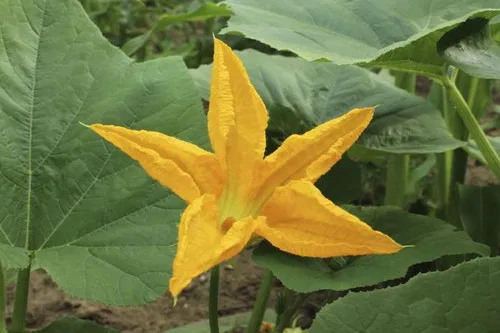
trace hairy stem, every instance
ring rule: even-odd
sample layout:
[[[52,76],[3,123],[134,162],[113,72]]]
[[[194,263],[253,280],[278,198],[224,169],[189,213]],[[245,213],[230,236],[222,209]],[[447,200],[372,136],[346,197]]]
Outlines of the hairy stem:
[[[211,333],[219,333],[218,312],[218,292],[219,288],[220,266],[218,265],[211,269],[209,296],[209,324]]]
[[[386,183],[385,187],[386,191],[384,203],[387,205],[392,205],[404,208],[406,203],[405,198],[408,185],[410,155],[406,154],[394,154],[389,156],[387,168]],[[410,93],[415,93],[416,74],[412,73],[398,72],[395,75],[395,85],[400,88],[405,90]]]
[[[285,328],[289,327],[293,317],[296,313],[307,297],[307,295],[305,294],[300,294],[295,300],[285,311],[280,317],[278,323],[275,328],[273,332],[274,333],[281,333],[283,332]]]
[[[408,183],[409,161],[411,157],[407,154],[397,155],[395,154],[390,156],[388,161],[385,188],[386,189],[384,203],[386,205],[392,205],[404,208],[406,202],[405,199],[406,190]]]
[[[25,328],[26,318],[28,298],[29,286],[30,275],[31,269],[31,262],[30,265],[27,267],[18,271],[17,280],[15,289],[14,308],[12,318],[12,323],[9,332],[12,333],[25,333]]]
[[[436,160],[437,180],[435,184],[435,191],[437,202],[435,212],[436,217],[446,221],[448,220],[448,210],[449,210],[452,176],[452,167],[453,151],[449,151],[436,154]],[[450,117],[446,89],[442,86],[435,82],[434,82],[431,88],[429,96],[429,101],[437,107],[441,111],[449,129],[451,132],[451,128],[448,124],[448,121]]]
[[[5,273],[2,265],[0,261],[0,333],[7,333],[6,322],[5,318],[6,304],[6,288]]]
[[[500,179],[500,158],[490,143],[469,106],[453,81],[449,79],[444,82],[449,95],[454,102],[457,108],[457,112],[463,121],[472,138],[477,144],[487,163],[497,178]]]
[[[245,332],[248,333],[258,333],[263,319],[270,293],[272,285],[273,278],[273,274],[270,270],[266,269],[264,273],[256,299],[254,305],[248,325]]]

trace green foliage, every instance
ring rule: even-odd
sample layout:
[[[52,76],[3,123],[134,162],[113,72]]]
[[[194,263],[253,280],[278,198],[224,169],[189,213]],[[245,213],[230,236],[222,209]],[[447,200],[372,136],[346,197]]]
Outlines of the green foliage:
[[[30,260],[27,252],[23,249],[14,247],[9,244],[0,244],[0,257],[2,265],[5,269],[18,269],[23,268],[28,266]],[[0,227],[3,230],[1,226]]]
[[[305,2],[298,0],[288,1],[286,7],[280,0],[227,0],[227,4],[234,13],[223,33],[237,32],[258,40],[280,50],[289,50],[308,60],[327,59],[338,64],[371,63],[381,66],[416,72],[435,77],[442,77],[446,70],[444,61],[437,52],[435,46],[440,37],[459,23],[472,16],[490,18],[500,13],[500,5],[497,0],[475,0],[458,2],[450,0],[435,2],[431,0],[408,1],[386,0],[355,2],[346,0],[331,2]]]
[[[456,255],[460,259],[498,253],[499,186],[479,187],[463,185],[468,155],[484,163],[496,160],[473,120],[486,116],[500,73],[500,6],[499,0],[329,1],[228,0],[223,2],[203,0],[5,0],[0,2],[0,61],[0,260],[10,281],[16,271],[28,267],[45,269],[62,289],[72,295],[114,305],[139,305],[161,296],[167,288],[176,249],[177,224],[185,203],[147,176],[136,163],[106,143],[82,125],[96,122],[159,131],[208,148],[206,121],[199,99],[209,100],[211,65],[187,70],[211,62],[214,33],[224,26],[222,39],[236,49],[270,113],[268,138],[270,152],[292,133],[302,133],[355,107],[377,106],[374,119],[355,146],[317,184],[323,194],[337,203],[383,203],[381,169],[387,165],[387,156],[418,154],[393,175],[402,182],[403,201],[432,203],[428,188],[433,186],[438,194],[436,215],[448,222],[390,207],[346,207],[364,221],[408,247],[395,254],[320,259],[292,256],[262,242],[253,253],[254,260],[274,273],[286,287],[301,292],[379,288],[384,290],[348,294],[319,312],[310,333],[343,332],[497,332],[500,328],[499,259],[482,258],[460,264],[446,271],[413,276],[416,269],[430,270],[446,262],[439,258]],[[115,333],[113,329],[75,318],[64,318],[34,332],[44,333],[75,332]],[[396,87],[403,71],[420,74],[434,80],[431,103],[415,95],[413,79],[403,90]],[[245,325],[249,312],[220,319],[222,333]],[[209,332],[208,322],[200,321],[165,333]],[[294,307],[284,301],[280,309],[292,317]],[[500,153],[500,139],[487,137],[496,151]],[[436,186],[428,180],[437,165]],[[274,321],[276,315],[269,310],[264,320]],[[498,129],[495,118],[485,128]],[[403,285],[387,289],[394,279]],[[464,226],[461,232],[448,223]],[[446,100],[452,92],[455,104]],[[450,64],[461,70],[450,72]]]
[[[483,243],[489,246],[491,250],[491,255],[497,255],[499,244],[500,218],[500,207],[498,204],[500,201],[500,186],[477,187],[473,186],[459,185],[460,205],[460,215],[465,231],[470,235],[473,240]]]
[[[320,189],[324,196],[329,198],[338,204],[345,203],[349,203],[361,197],[362,195],[362,172],[360,164],[353,161],[347,157],[344,157],[330,170],[316,182],[316,186]]]
[[[171,55],[183,55],[189,67],[195,67],[207,62],[207,57],[211,60],[212,48],[212,33],[223,23],[220,19],[228,16],[232,13],[223,6],[219,6],[213,1],[203,0],[80,0],[88,14],[109,41],[123,49],[126,54],[132,55],[139,60],[144,60]]]
[[[446,33],[438,43],[438,47],[445,60],[472,76],[489,79],[500,79],[500,70],[498,65],[500,62],[500,42],[494,39],[487,19],[479,18],[474,18],[466,22],[454,29]]]
[[[404,277],[409,267],[422,262],[428,262],[439,258],[445,255],[475,253],[488,256],[489,251],[484,245],[474,242],[463,232],[442,221],[425,216],[410,214],[393,207],[372,207],[364,208],[351,206],[345,208],[376,229],[390,236],[401,244],[412,246],[390,255],[374,255],[353,257],[342,260],[343,264],[332,266],[329,260],[301,257],[288,254],[280,251],[264,243],[255,250],[253,258],[257,263],[269,269],[284,283],[286,287],[301,292],[309,292],[326,289],[339,291],[348,289],[375,285],[382,282],[398,278]]]
[[[231,15],[231,11],[222,6],[218,6],[212,2],[207,2],[193,12],[178,14],[164,14],[158,17],[153,27],[146,32],[129,40],[123,45],[122,49],[128,56],[133,54],[147,43],[151,37],[156,31],[161,30],[170,25],[180,23],[204,21],[218,17],[226,17]]]
[[[435,272],[419,275],[404,285],[370,292],[351,293],[322,309],[318,314],[311,328],[309,333],[319,333],[342,332],[348,333],[363,332],[367,333],[388,332],[414,333],[421,332],[435,332],[450,333],[455,332],[474,333],[478,332],[491,333],[500,331],[500,289],[496,287],[500,282],[500,258],[482,258],[458,265],[444,272]]]
[[[181,59],[172,57],[136,65],[119,50],[109,44],[87,17],[79,4],[71,0],[45,0],[33,1],[9,0],[0,3],[0,12],[10,12],[2,21],[0,33],[0,70],[3,78],[0,93],[0,131],[2,135],[0,146],[0,186],[2,190],[0,253],[4,265],[15,267],[27,266],[26,251],[31,251],[41,268],[46,269],[59,286],[72,295],[111,304],[140,304],[154,299],[163,293],[169,280],[177,235],[176,225],[184,203],[147,176],[137,164],[107,144],[80,123],[100,122],[161,131],[201,145],[207,144],[206,124],[197,93]]]
[[[242,59],[252,81],[267,107],[270,114],[269,131],[274,135],[285,137],[293,133],[302,133],[332,118],[340,116],[353,108],[377,105],[374,119],[357,143],[373,150],[391,153],[428,153],[445,151],[459,147],[464,144],[452,138],[448,132],[438,110],[425,100],[395,87],[384,79],[365,69],[353,66],[340,66],[330,63],[312,63],[301,59],[276,56],[271,57],[252,50],[237,53]],[[204,99],[208,99],[211,66],[203,66],[191,71]]]

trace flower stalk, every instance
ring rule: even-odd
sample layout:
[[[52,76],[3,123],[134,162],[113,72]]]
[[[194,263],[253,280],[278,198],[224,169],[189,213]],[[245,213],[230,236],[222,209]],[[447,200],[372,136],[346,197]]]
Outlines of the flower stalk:
[[[273,277],[272,272],[268,269],[266,269],[263,276],[256,299],[254,305],[249,322],[246,329],[245,333],[258,333],[263,319],[266,308],[267,302],[269,298],[272,285]]]
[[[220,265],[216,265],[216,266],[212,268],[211,273],[210,279],[209,300],[209,324],[211,333],[219,333],[218,312],[218,293],[219,287],[220,269]]]
[[[447,78],[444,82],[444,84],[450,97],[454,102],[458,113],[464,123],[472,138],[477,144],[479,149],[483,155],[488,165],[498,179],[500,179],[500,158],[492,146],[486,135],[482,129],[470,107],[460,92],[453,79]]]
[[[0,261],[0,333],[7,333],[5,313],[6,309],[6,288],[5,273],[2,265]]]
[[[273,332],[274,333],[281,333],[283,332],[285,328],[289,327],[293,317],[297,312],[300,307],[304,302],[308,295],[304,294],[299,294],[293,302],[287,308],[284,312],[279,318],[278,322]]]
[[[30,265],[23,269],[19,270],[17,277],[14,300],[14,308],[12,318],[12,322],[11,326],[9,330],[10,333],[24,333],[25,329],[27,309],[29,286],[31,267],[31,262]]]
[[[391,154],[388,159],[386,179],[386,184],[385,188],[386,190],[384,203],[387,205],[392,205],[404,208],[406,204],[406,194],[408,185],[410,161],[410,154]],[[410,93],[415,93],[416,74],[412,73],[396,72],[395,77],[396,75],[395,85],[400,88],[405,90]]]
[[[436,168],[437,172],[435,188],[436,201],[436,206],[434,214],[436,217],[449,222],[450,199],[452,176],[452,168],[453,150],[440,153],[436,153]],[[434,106],[440,110],[450,131],[453,130],[449,124],[449,120],[450,116],[449,111],[449,106],[446,89],[436,82],[433,82],[428,99]]]

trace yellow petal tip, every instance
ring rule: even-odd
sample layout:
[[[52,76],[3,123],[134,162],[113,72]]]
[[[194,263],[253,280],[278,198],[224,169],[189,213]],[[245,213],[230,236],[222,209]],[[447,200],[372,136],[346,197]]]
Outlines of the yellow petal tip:
[[[91,128],[91,125],[88,125],[80,121],[78,123],[83,126],[89,128]]]

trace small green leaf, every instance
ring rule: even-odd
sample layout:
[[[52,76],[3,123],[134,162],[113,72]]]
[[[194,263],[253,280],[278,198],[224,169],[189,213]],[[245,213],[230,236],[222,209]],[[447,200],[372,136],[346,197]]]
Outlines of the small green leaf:
[[[194,11],[189,13],[175,14],[165,14],[160,17],[157,23],[159,29],[162,29],[169,25],[179,23],[189,22],[204,21],[212,18],[219,17],[224,17],[231,16],[232,11],[228,9],[225,5],[218,5],[212,2],[206,2]]]
[[[435,272],[418,275],[405,284],[390,288],[368,292],[350,293],[346,296],[324,307],[317,315],[309,332],[314,333],[329,333],[333,332],[352,333],[384,333],[388,332],[411,333],[431,332],[436,333],[495,333],[500,331],[500,274],[500,258],[481,258],[454,266],[445,272]]]
[[[302,133],[326,121],[344,114],[353,108],[373,106],[377,105],[374,119],[357,143],[373,150],[392,153],[430,153],[447,151],[463,145],[462,141],[457,141],[450,135],[438,110],[427,101],[394,86],[385,79],[367,70],[354,66],[339,66],[332,63],[311,63],[302,59],[277,56],[270,56],[251,50],[237,53],[242,59],[252,81],[270,112],[269,132],[285,137],[293,133]],[[211,66],[203,66],[190,71],[204,99],[209,99],[210,70]]]
[[[464,228],[473,240],[488,245],[491,250],[491,254],[494,255],[498,252],[499,239],[498,239],[500,227],[500,185],[484,187],[479,187],[463,185],[459,185],[460,206],[460,215]]]
[[[155,31],[163,29],[169,25],[181,23],[203,21],[217,17],[225,17],[229,16],[233,13],[223,5],[218,5],[211,2],[206,2],[194,11],[189,13],[175,14],[164,14],[159,17],[154,27],[142,34],[133,38],[122,46],[122,50],[129,56],[138,51],[143,45],[147,43]]]
[[[436,159],[435,155],[428,155],[423,162],[418,165],[410,170],[406,192],[406,196],[408,196],[407,202],[412,202],[417,199],[420,195],[420,185],[421,181],[428,177],[430,173],[432,168],[436,165]]]
[[[350,258],[340,269],[333,269],[327,260],[295,256],[282,252],[266,243],[261,244],[254,252],[253,258],[256,263],[267,268],[289,288],[299,292],[309,292],[326,289],[341,290],[374,285],[381,282],[402,277],[406,274],[408,267],[415,264],[434,260],[445,255],[473,253],[483,255],[489,255],[489,249],[482,244],[473,242],[465,232],[456,230],[450,225],[440,220],[426,216],[410,214],[394,207],[373,207],[365,208],[348,206],[349,211],[374,228],[390,236],[402,245],[414,245],[394,254],[388,255],[369,255]]]
[[[491,32],[488,20],[480,18],[475,18],[465,22],[456,28],[446,33],[438,43],[438,49],[447,61],[472,76],[489,79],[500,79],[500,42],[494,39]]]
[[[33,332],[40,333],[104,333],[118,333],[118,331],[114,329],[101,326],[93,321],[83,320],[77,318],[69,317],[64,317],[53,322],[46,327]]]
[[[134,54],[142,47],[147,43],[155,31],[157,29],[153,28],[146,32],[131,39],[126,42],[121,48],[124,53],[129,56],[131,56]]]
[[[243,313],[239,313],[234,315],[221,317],[219,319],[219,328],[222,333],[228,332],[232,332],[232,329],[245,327],[247,325],[251,315],[251,312],[247,312]],[[167,330],[163,333],[211,333],[211,332],[208,320],[202,320],[200,321],[183,326]],[[269,309],[265,311],[263,320],[265,321],[274,323],[276,315],[274,311]]]

